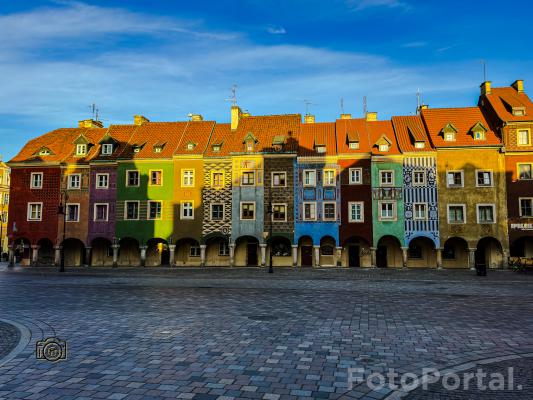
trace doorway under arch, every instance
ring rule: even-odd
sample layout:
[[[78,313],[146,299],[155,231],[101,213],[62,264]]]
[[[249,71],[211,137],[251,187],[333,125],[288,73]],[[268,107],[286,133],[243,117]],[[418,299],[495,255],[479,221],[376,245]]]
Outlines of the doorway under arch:
[[[345,241],[343,245],[342,256],[342,265],[349,267],[371,267],[371,257],[370,244],[363,238],[356,236],[352,236]]]
[[[141,262],[139,242],[135,239],[130,237],[124,237],[119,242],[118,266],[128,267],[133,266],[140,266]]]
[[[387,235],[380,238],[377,245],[376,256],[376,264],[378,268],[386,268],[390,267],[395,268],[400,268],[403,266],[403,262],[401,244],[398,238],[390,235]]]
[[[94,238],[91,243],[91,266],[100,266],[104,267],[109,266],[113,266],[113,254],[112,243],[109,239],[103,238]]]
[[[147,241],[146,256],[145,266],[149,267],[164,266],[169,266],[170,254],[168,244],[164,239],[158,238],[153,238]]]
[[[84,265],[85,251],[85,247],[84,243],[80,240],[75,238],[69,238],[63,241],[63,249],[64,265],[71,267],[78,267]]]
[[[510,250],[510,256],[515,257],[522,257],[533,258],[533,236],[523,236],[514,240],[511,245]]]
[[[41,238],[37,243],[38,247],[37,264],[43,266],[53,266],[55,259],[55,253],[54,246],[51,240],[47,238]]]
[[[469,248],[468,244],[466,240],[460,237],[449,237],[445,242],[443,246],[442,252],[442,256],[443,268],[469,268]]]
[[[258,266],[260,261],[259,246],[259,240],[252,236],[240,236],[235,242],[235,253],[234,257],[235,261],[235,266]]]
[[[503,249],[500,242],[496,239],[492,237],[484,237],[478,241],[475,253],[475,261],[476,267],[484,267],[488,269],[490,268],[494,269],[503,267],[503,263],[504,259]]]
[[[198,241],[192,238],[184,238],[177,241],[175,250],[176,254],[175,259],[176,265],[187,266],[201,266],[201,254],[200,245]]]
[[[414,238],[409,242],[407,253],[407,266],[415,268],[437,268],[437,260],[435,248],[435,244],[432,240],[428,238],[423,236],[418,237]]]

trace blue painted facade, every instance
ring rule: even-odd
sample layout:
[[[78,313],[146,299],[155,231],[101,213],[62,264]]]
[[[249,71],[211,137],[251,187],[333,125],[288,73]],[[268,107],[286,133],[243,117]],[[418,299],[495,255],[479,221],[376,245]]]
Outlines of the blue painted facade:
[[[417,237],[426,237],[433,241],[436,248],[440,248],[437,184],[436,157],[430,155],[428,156],[414,156],[404,158],[403,166],[405,230],[404,246],[408,247],[410,241]],[[427,204],[427,219],[423,220],[416,220],[414,217],[414,203],[422,203]],[[423,184],[419,182],[414,181],[414,172],[423,172],[425,178]]]
[[[336,246],[339,246],[339,229],[341,212],[340,207],[340,166],[335,162],[328,163],[321,159],[317,161],[308,160],[295,161],[294,176],[295,188],[294,186],[295,210],[295,229],[294,240],[296,244],[303,236],[309,236],[312,240],[315,246],[319,245],[322,238],[328,236],[332,237],[335,241]],[[308,221],[304,220],[304,202],[309,202],[316,203],[316,220]],[[324,202],[335,202],[335,221],[324,221]],[[304,186],[303,180],[305,170],[316,170],[316,184],[314,187],[308,186]],[[331,186],[324,186],[324,170],[335,170],[335,185]]]

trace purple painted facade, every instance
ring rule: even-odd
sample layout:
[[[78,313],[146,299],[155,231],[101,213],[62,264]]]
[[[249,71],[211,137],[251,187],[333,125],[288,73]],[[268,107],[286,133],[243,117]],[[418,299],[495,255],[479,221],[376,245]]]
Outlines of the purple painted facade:
[[[105,238],[112,242],[115,233],[115,215],[116,193],[116,183],[117,171],[116,166],[104,165],[106,166],[91,165],[89,215],[89,223],[87,243],[89,244],[96,238]],[[95,220],[96,204],[108,204],[107,221],[99,221]],[[108,178],[108,188],[101,188],[97,187],[99,181],[99,174],[107,174]]]

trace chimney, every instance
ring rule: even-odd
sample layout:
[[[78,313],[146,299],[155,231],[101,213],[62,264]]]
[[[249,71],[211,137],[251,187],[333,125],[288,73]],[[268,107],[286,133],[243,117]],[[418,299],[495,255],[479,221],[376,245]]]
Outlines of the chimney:
[[[511,86],[519,93],[523,93],[524,91],[524,81],[522,80],[516,80]]]
[[[310,114],[306,114],[304,117],[304,123],[309,124],[315,123],[315,116]]]
[[[417,114],[420,114],[422,110],[427,110],[429,107],[430,106],[426,104],[423,104],[419,105],[417,110]]]
[[[101,121],[97,121],[92,119],[88,119],[86,120],[82,120],[78,122],[78,128],[90,128],[88,129],[97,128],[103,128],[103,125]]]
[[[351,114],[346,114],[344,113],[340,115],[340,119],[351,119]]]
[[[190,115],[191,121],[203,121],[203,116],[200,114],[192,114]]]
[[[491,94],[491,81],[485,81],[480,85],[481,91],[481,95],[486,95]]]
[[[134,125],[135,125],[139,126],[145,124],[143,123],[151,122],[147,118],[141,115],[135,115],[134,118]]]
[[[242,113],[241,108],[235,105],[231,107],[231,130],[234,131],[237,129],[239,122],[240,119],[242,115]]]
[[[367,112],[366,115],[366,121],[370,122],[375,121],[377,121],[378,117],[378,113],[376,112]]]
[[[245,110],[246,111],[244,111],[241,113],[241,117],[249,117],[251,116],[250,112],[249,112]]]

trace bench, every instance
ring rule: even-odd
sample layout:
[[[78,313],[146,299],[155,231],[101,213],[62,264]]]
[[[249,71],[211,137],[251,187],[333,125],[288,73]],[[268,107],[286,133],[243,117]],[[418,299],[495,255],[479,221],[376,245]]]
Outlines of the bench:
[[[518,272],[526,272],[533,271],[533,258],[525,257],[509,257],[509,268],[514,270]]]

